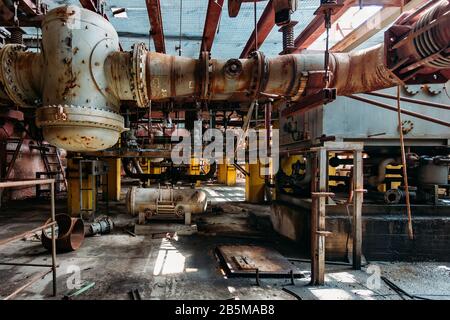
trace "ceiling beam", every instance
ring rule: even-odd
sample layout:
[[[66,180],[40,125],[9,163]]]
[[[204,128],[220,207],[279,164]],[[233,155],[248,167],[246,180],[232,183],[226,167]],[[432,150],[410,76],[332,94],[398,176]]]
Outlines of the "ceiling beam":
[[[426,0],[406,0],[403,9],[400,7],[384,7],[381,11],[377,13],[360,26],[354,30],[331,48],[331,51],[336,52],[348,52],[356,48],[376,34],[381,30],[387,27],[398,19],[398,18],[403,12],[411,10],[421,5]]]
[[[79,0],[79,1],[83,8],[84,8],[97,13],[100,14],[96,4],[96,1],[92,0]],[[107,20],[109,21],[109,20],[106,14],[101,15]]]
[[[20,0],[19,2],[19,6],[27,15],[31,16],[35,16],[41,14],[41,8],[37,7],[36,5],[36,1],[26,0]]]
[[[166,53],[164,33],[163,29],[163,25],[161,11],[160,0],[146,0],[147,10],[151,28],[151,33],[155,47],[155,51],[161,53]]]
[[[215,37],[220,19],[222,11],[224,0],[209,0],[207,10],[204,27],[202,41],[200,51],[206,51],[211,52],[212,47]]]
[[[296,49],[294,52],[298,53],[299,52],[306,49],[322,35],[325,31],[325,24],[323,15],[319,14],[314,16],[314,17],[310,23],[301,33],[295,40],[294,45]],[[340,2],[343,3],[343,6],[337,8],[334,15],[332,15],[332,22],[336,21],[351,7],[357,2],[354,0],[344,0]],[[362,2],[365,4],[365,1]]]
[[[259,49],[272,30],[275,25],[275,13],[273,5],[273,0],[270,0],[266,6],[257,24],[257,36],[256,35],[256,30],[253,31],[244,48],[239,58],[247,58],[250,53],[256,49]],[[255,38],[257,37],[256,44],[255,43]]]

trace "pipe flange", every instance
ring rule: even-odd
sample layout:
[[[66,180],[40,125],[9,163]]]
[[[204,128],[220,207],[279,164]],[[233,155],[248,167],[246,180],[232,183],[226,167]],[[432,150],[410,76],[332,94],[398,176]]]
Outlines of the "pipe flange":
[[[135,206],[135,200],[137,187],[134,186],[130,188],[127,194],[126,200],[127,210],[130,215],[134,216],[138,215],[137,214]]]
[[[36,116],[36,124],[39,128],[55,126],[79,126],[88,127],[105,128],[120,132],[126,131],[123,117],[118,113],[107,110],[90,107],[67,105],[54,105],[52,106],[46,106],[37,109]]]
[[[131,75],[132,76],[131,87],[133,93],[133,97],[139,107],[144,108],[148,107],[150,101],[147,93],[146,74],[146,59],[148,51],[144,43],[138,43],[133,46],[133,51],[131,57],[132,61],[131,66],[132,66]]]
[[[18,44],[8,44],[3,47],[1,51],[0,62],[0,80],[4,87],[6,92],[15,105],[22,107],[33,106],[40,103],[40,99],[36,96],[30,96],[30,94],[24,91],[22,87],[19,84],[22,82],[18,79],[15,66],[16,66],[17,56],[19,52],[25,52],[27,48],[26,46]]]
[[[263,53],[259,51],[255,51],[250,54],[249,58],[255,60],[256,60],[256,67],[253,69],[250,87],[249,91],[246,96],[251,97],[256,100],[260,93],[263,92],[267,84],[269,71],[269,65],[268,61]]]
[[[201,53],[200,59],[201,67],[201,74],[205,76],[202,78],[200,90],[200,99],[205,100],[209,100],[211,94],[210,85],[210,69],[211,61],[210,52],[204,51],[202,52]]]

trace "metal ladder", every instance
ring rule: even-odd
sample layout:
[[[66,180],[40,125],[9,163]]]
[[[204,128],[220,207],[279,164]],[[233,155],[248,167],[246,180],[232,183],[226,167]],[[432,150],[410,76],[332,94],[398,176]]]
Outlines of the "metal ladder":
[[[67,192],[67,182],[64,170],[58,148],[52,145],[38,141],[36,146],[30,146],[30,149],[34,149],[40,151],[41,156],[46,172],[36,172],[36,178],[40,179],[44,177],[47,178],[55,178],[55,190],[57,194],[61,194]],[[48,195],[50,191],[49,189],[43,189],[39,186],[37,186],[36,191],[36,197],[39,197],[43,195]]]

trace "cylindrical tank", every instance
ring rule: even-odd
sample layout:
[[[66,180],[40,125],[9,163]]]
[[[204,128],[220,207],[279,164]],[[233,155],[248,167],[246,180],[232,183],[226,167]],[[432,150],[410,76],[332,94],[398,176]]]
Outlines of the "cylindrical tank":
[[[111,24],[96,13],[73,6],[62,6],[49,12],[42,23],[43,35],[42,39],[44,63],[43,107],[38,109],[36,120],[38,126],[42,127],[45,139],[52,144],[70,151],[102,150],[112,146],[118,141],[120,134],[124,129],[124,119],[119,113],[120,101],[108,86],[104,65],[107,56],[113,52],[119,51],[119,39],[117,33]]]
[[[129,214],[135,216],[141,213],[145,213],[147,219],[153,216],[165,214],[172,214],[178,217],[183,217],[186,212],[190,212],[192,214],[200,214],[205,212],[207,207],[207,196],[204,191],[193,189],[156,188],[143,188],[133,187],[128,190],[126,200],[127,210]]]
[[[437,165],[431,162],[429,162],[420,166],[418,172],[418,182],[419,186],[422,185],[444,185],[448,184],[449,167],[445,165]]]

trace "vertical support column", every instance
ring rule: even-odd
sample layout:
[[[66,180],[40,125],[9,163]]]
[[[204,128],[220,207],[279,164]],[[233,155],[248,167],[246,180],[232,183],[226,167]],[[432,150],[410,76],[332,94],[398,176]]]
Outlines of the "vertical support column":
[[[311,259],[311,285],[318,285],[318,276],[319,272],[318,267],[319,263],[318,246],[318,236],[317,232],[318,228],[319,205],[318,198],[313,196],[318,190],[317,186],[318,186],[317,176],[318,162],[319,157],[317,153],[313,154],[312,179],[311,185],[312,197],[311,209],[310,228],[310,237],[311,247],[310,251]]]
[[[318,267],[319,271],[318,278],[318,284],[323,285],[325,281],[325,233],[325,224],[326,202],[328,195],[326,195],[328,184],[328,153],[326,148],[321,148],[319,152],[319,191],[321,194],[319,201],[318,234]]]
[[[224,184],[228,186],[232,186],[236,185],[236,173],[237,175],[236,168],[232,165],[227,164],[229,163],[226,163],[222,164],[218,164],[218,182],[222,184]]]
[[[311,253],[312,257],[311,262],[312,266],[311,285],[323,285],[325,281],[325,238],[328,233],[325,231],[326,223],[326,201],[328,196],[333,195],[327,192],[328,170],[328,153],[326,148],[322,147],[317,149],[317,153],[318,171],[319,175],[317,178],[317,170],[314,171],[314,182],[316,186],[318,178],[318,186],[319,192],[312,192],[312,198],[313,204],[312,208],[311,227],[312,252]]]
[[[52,247],[51,251],[52,257],[52,261],[53,291],[54,298],[57,294],[56,277],[57,279],[56,268],[56,236],[55,223],[51,227],[51,231],[52,237],[51,239],[52,243]],[[53,181],[50,186],[51,196],[51,218],[52,224],[56,222],[55,205],[55,182]]]
[[[225,164],[218,164],[218,172],[217,174],[218,178],[218,182],[222,184],[226,184],[227,165],[227,164],[223,163]]]
[[[235,186],[236,184],[236,173],[237,175],[236,168],[232,165],[226,165],[226,170],[227,168],[226,175],[226,182],[225,182],[227,186]]]
[[[362,150],[355,150],[354,154],[353,183],[354,187],[353,210],[353,228],[352,232],[353,244],[353,269],[357,270],[361,270],[362,234],[362,212],[363,194],[365,191],[363,188],[363,167]]]
[[[109,201],[120,201],[121,189],[121,160],[122,159],[119,158],[115,159],[107,159],[108,169],[108,197]]]
[[[200,159],[196,158],[192,158],[191,161],[189,168],[189,175],[200,175]],[[200,185],[200,181],[196,181],[196,186],[198,186]]]
[[[85,189],[94,189],[95,177],[91,176],[87,177],[83,177],[82,182],[82,187],[80,182],[79,167],[79,161],[75,162],[74,159],[68,159],[67,164],[68,173],[67,177],[68,183],[67,197],[68,203],[68,213],[73,217],[78,217],[80,214],[80,208],[93,210],[95,207],[95,200],[96,196],[95,192],[85,190],[80,192],[80,188]],[[82,197],[79,196],[82,194]]]
[[[264,202],[265,198],[265,194],[264,190],[265,186],[265,181],[260,175],[260,166],[259,162],[256,164],[246,164],[246,170],[250,175],[246,177],[245,198],[247,202],[256,204]]]

